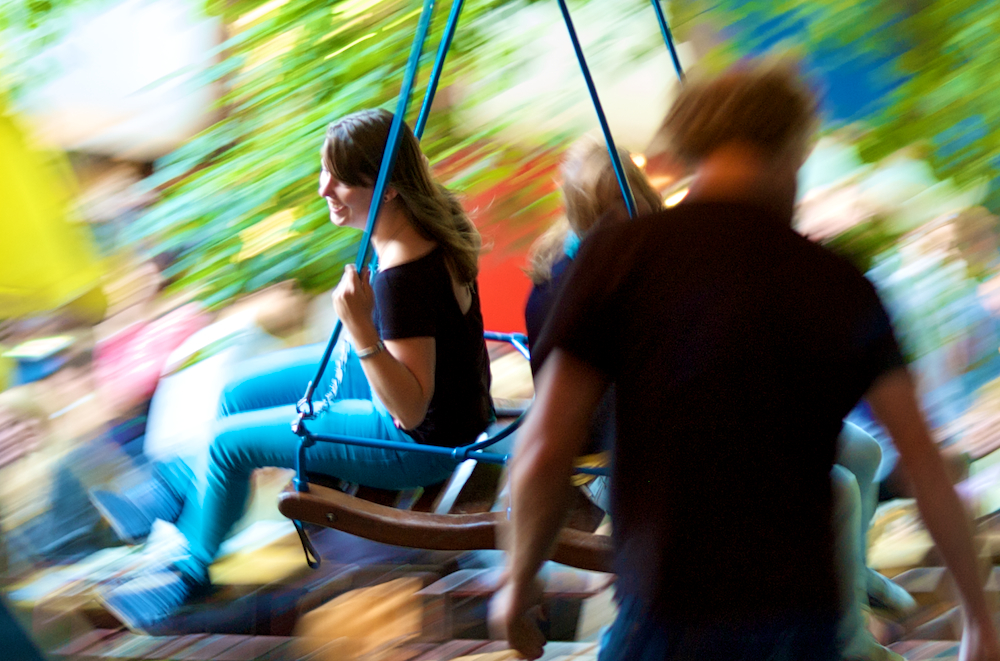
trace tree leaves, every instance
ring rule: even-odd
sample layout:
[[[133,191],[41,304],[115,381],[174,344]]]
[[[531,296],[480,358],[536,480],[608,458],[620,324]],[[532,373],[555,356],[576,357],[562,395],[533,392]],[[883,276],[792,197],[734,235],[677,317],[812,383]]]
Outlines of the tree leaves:
[[[1000,74],[994,64],[1000,60],[1000,15],[994,3],[975,0],[863,0],[781,0],[777,3],[763,0],[711,2],[698,0],[691,3],[673,3],[680,10],[678,30],[682,36],[700,23],[709,22],[727,29],[736,49],[726,60],[767,49],[777,43],[798,45],[810,57],[823,51],[836,53],[841,61],[862,55],[888,59],[888,67],[878,74],[891,89],[882,103],[866,109],[864,120],[869,127],[859,147],[864,159],[874,162],[915,143],[929,145],[928,159],[939,179],[954,178],[960,185],[987,178],[995,197],[1000,181]],[[990,202],[993,211],[1000,211],[998,203]]]

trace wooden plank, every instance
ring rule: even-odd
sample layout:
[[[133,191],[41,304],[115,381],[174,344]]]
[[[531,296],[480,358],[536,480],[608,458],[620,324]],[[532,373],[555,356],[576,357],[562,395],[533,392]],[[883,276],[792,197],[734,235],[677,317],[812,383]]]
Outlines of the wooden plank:
[[[208,636],[205,634],[194,634],[180,636],[155,651],[152,656],[148,655],[142,658],[148,659],[167,660],[173,660],[176,654],[198,643]]]
[[[889,649],[903,656],[908,661],[923,661],[931,659],[938,661],[958,661],[959,643],[955,641],[903,641],[905,642],[890,644]]]
[[[125,633],[114,639],[114,645],[99,652],[91,652],[90,655],[102,659],[138,659],[155,658],[156,652],[177,640],[181,636],[148,636]]]
[[[518,654],[509,648],[506,641],[490,641],[477,650],[472,654],[464,657],[460,657],[454,661],[462,660],[488,661],[512,661],[520,658]]]
[[[401,510],[353,497],[336,490],[310,484],[310,491],[303,493],[290,488],[279,494],[279,509],[285,517],[336,529],[375,541],[404,547],[437,550],[479,550],[496,548],[497,529],[505,520],[503,512],[485,512],[465,514],[438,514]],[[609,537],[565,528],[560,533],[553,560],[586,570],[608,572],[611,568],[612,545]]]
[[[78,655],[84,652],[89,648],[93,647],[102,641],[116,634],[120,634],[120,630],[108,629],[95,629],[84,634],[78,637],[51,653],[56,656],[73,656]]]
[[[236,635],[220,634],[218,635],[209,635],[171,656],[172,661],[210,661],[225,651],[247,640],[250,637]]]
[[[285,636],[254,636],[242,642],[214,657],[215,661],[254,661],[273,652],[279,648],[289,646],[293,639]]]
[[[310,484],[310,492],[304,493],[286,490],[279,497],[279,510],[288,517],[340,530],[384,543],[407,547],[443,550],[472,550],[495,547],[495,529],[499,519],[499,513],[487,513],[456,515],[441,515],[400,510],[359,499],[335,490]]]
[[[477,650],[485,645],[488,641],[472,640],[452,640],[434,648],[423,654],[415,658],[414,661],[450,661],[455,658],[474,653]]]
[[[597,643],[563,642],[547,642],[543,654],[538,661],[560,661],[596,659],[598,648]],[[518,653],[508,648],[506,641],[479,642],[485,643],[471,653],[464,656],[455,658],[454,661],[505,661],[519,659]]]
[[[958,597],[953,581],[944,567],[921,567],[908,570],[894,577],[893,581],[908,591],[921,606],[927,606],[956,601]],[[995,593],[1000,591],[1000,568],[994,567],[991,571],[990,575],[984,586],[984,590],[989,593]]]

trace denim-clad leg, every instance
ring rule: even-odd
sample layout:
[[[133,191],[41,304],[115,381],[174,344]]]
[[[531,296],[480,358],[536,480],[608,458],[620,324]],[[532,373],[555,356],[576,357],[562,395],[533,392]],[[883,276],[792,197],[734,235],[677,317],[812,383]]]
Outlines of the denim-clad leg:
[[[256,410],[241,409],[250,401],[260,402],[264,388],[244,391],[237,385],[226,392],[228,410],[240,408],[241,412],[223,417],[210,450],[206,489],[199,517],[183,517],[186,525],[177,524],[189,541],[191,560],[179,566],[195,578],[202,579],[228,533],[243,513],[249,493],[249,478],[254,469],[267,466],[293,468],[299,440],[289,426],[297,412],[292,404]],[[396,489],[428,485],[446,479],[457,465],[450,457],[358,447],[326,442],[318,442],[306,451],[308,470],[334,476],[348,481],[379,488]],[[337,399],[324,405],[325,410],[307,425],[315,433],[354,436],[413,443],[412,438],[397,428],[390,414],[377,399],[341,399],[346,394],[371,394],[356,356],[350,355],[342,366],[344,379]]]
[[[602,661],[831,661],[839,659],[839,650],[835,640],[836,618],[804,615],[781,618],[755,623],[721,620],[717,623],[702,625],[669,622],[648,612],[634,598],[626,597],[620,600],[619,614],[603,642],[598,659]]]
[[[326,345],[325,343],[292,348],[278,351],[244,361],[238,366],[234,377],[224,389],[220,402],[220,416],[233,415],[242,412],[297,403],[302,397],[308,384],[314,377]],[[350,350],[345,372],[351,375],[344,378],[340,388],[348,388],[339,395],[344,398],[371,399],[370,390],[356,355]],[[315,397],[320,400],[329,389],[332,381],[337,374],[337,364],[343,362],[342,356],[349,345],[342,340],[334,348],[330,361],[315,392]]]
[[[861,540],[865,539],[877,505],[878,487],[876,476],[882,457],[881,448],[873,437],[859,427],[846,421],[838,439],[836,463],[851,472],[856,479],[860,497],[860,526],[862,535]],[[864,561],[864,542],[861,550],[863,563]]]
[[[852,488],[856,495],[858,513],[856,517],[858,528],[856,540],[839,539],[843,532],[839,529],[835,532],[839,548],[849,544],[855,548],[859,558],[849,563],[857,573],[857,577],[849,582],[857,588],[860,584],[864,589],[859,596],[861,607],[867,606],[869,601],[874,606],[898,618],[903,617],[917,608],[916,602],[906,591],[866,565],[867,533],[877,505],[878,489],[877,474],[882,457],[882,450],[876,440],[862,429],[845,421],[838,443],[835,469],[841,467],[854,478]],[[838,485],[834,480],[836,497]],[[840,575],[846,577],[842,570]]]
[[[235,417],[249,411],[292,405],[299,401],[305,392],[307,383],[314,377],[326,345],[322,343],[276,351],[243,361],[235,367],[232,379],[224,388],[219,402],[219,418]],[[182,509],[175,525],[188,538],[197,537],[202,524],[201,501],[206,488],[204,477],[205,467],[192,468],[187,471],[194,474],[193,482],[189,480],[185,486],[180,479],[178,491],[185,493]],[[343,339],[334,349],[320,385],[315,391],[315,399],[320,400],[328,390],[335,374],[334,363],[348,345]],[[355,370],[360,372],[362,385],[357,388],[358,398],[370,399],[370,390],[358,363]],[[172,476],[182,477],[180,471],[171,471]],[[288,418],[289,425],[294,416]]]
[[[834,561],[840,596],[841,618],[838,624],[838,639],[842,646],[852,649],[861,647],[869,641],[866,637],[866,621],[862,605],[867,602],[867,584],[864,570],[862,537],[858,535],[861,506],[858,483],[853,473],[839,465],[835,465],[830,473],[833,490],[833,524],[835,547]]]

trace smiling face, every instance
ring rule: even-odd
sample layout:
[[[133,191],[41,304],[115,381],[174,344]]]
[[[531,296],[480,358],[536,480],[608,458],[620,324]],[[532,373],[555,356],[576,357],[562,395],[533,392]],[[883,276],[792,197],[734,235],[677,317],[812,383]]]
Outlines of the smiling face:
[[[324,166],[321,170],[318,194],[327,201],[331,222],[339,227],[349,227],[364,230],[368,218],[373,192],[372,187],[350,185],[336,179]]]

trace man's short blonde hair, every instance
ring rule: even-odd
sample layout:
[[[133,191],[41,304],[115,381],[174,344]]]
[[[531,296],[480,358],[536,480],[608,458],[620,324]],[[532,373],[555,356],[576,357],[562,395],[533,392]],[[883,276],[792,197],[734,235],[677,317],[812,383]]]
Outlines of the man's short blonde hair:
[[[805,148],[817,123],[817,101],[802,79],[797,66],[787,58],[740,64],[714,78],[688,81],[670,110],[649,150],[665,149],[690,164],[698,163],[726,143],[743,143],[758,148],[768,157],[776,157],[793,147]]]

